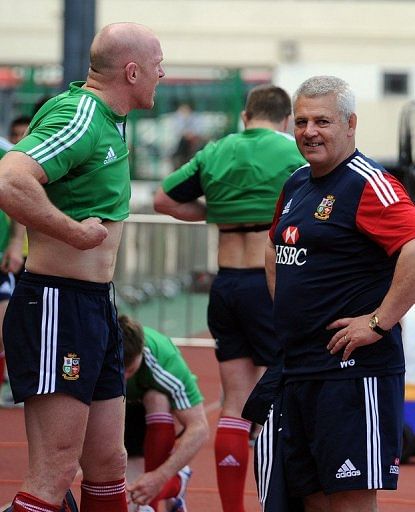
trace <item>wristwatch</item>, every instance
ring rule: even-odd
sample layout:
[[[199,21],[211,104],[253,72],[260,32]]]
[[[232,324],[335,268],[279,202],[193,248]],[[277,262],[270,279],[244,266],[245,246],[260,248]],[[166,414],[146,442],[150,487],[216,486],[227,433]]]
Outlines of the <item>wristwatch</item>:
[[[369,322],[369,326],[373,331],[382,336],[384,336],[390,332],[390,328],[389,330],[385,330],[381,328],[378,324],[379,324],[379,320],[376,314],[375,314],[370,318]]]

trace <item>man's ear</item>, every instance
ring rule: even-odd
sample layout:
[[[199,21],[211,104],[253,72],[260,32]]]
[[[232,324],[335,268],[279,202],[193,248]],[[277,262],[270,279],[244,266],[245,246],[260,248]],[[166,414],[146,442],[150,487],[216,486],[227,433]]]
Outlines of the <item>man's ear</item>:
[[[245,127],[246,127],[247,121],[248,123],[248,118],[245,110],[243,110],[240,115],[242,121]]]
[[[287,132],[289,124],[292,119],[292,115],[291,114],[287,116],[283,119],[282,128],[283,126],[283,132]]]
[[[355,113],[353,113],[350,115],[349,122],[349,129],[348,131],[350,136],[353,136],[355,133],[357,125],[357,117]]]
[[[137,80],[138,71],[137,68],[137,64],[134,62],[130,62],[125,66],[126,78],[128,82],[133,83]]]

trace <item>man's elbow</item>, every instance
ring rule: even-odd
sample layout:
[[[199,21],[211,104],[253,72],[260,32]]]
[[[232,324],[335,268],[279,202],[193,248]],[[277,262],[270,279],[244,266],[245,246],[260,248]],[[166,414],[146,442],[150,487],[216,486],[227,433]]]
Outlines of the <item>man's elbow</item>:
[[[163,191],[161,187],[156,191],[156,192],[153,199],[153,206],[154,210],[158,213],[165,214],[170,214],[171,212],[171,205],[172,201],[167,194]]]

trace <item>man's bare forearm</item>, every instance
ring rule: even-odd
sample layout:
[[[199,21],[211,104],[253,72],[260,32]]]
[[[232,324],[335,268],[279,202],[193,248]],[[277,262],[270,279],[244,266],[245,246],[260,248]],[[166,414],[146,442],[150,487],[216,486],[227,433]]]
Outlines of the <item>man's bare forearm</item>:
[[[178,442],[174,452],[170,456],[157,470],[161,472],[167,480],[175,475],[181,469],[188,464],[207,440],[208,436],[208,426],[203,412],[203,405],[194,406],[192,413],[192,420],[184,423],[185,430]],[[184,411],[177,411],[178,418],[183,417]],[[200,408],[200,416],[198,411]]]
[[[197,200],[181,203],[170,198],[160,187],[156,192],[154,199],[154,209],[159,213],[170,215],[180,220],[191,221],[201,221],[206,219],[206,205],[204,201],[200,199],[195,199]]]
[[[97,227],[91,223],[87,225],[76,221],[63,213],[50,202],[42,185],[46,181],[46,177],[38,164],[30,162],[31,158],[19,153],[5,155],[0,164],[0,208],[19,223],[80,249],[88,249],[100,244],[106,236],[106,229],[102,226]],[[96,225],[101,224],[97,219]]]

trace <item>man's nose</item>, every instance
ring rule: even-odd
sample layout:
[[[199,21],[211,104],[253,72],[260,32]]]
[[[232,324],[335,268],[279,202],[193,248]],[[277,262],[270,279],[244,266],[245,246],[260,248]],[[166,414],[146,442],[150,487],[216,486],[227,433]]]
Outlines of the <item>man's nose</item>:
[[[311,122],[307,122],[307,124],[304,131],[304,135],[308,137],[312,137],[312,136],[316,135],[317,131],[315,123]]]

